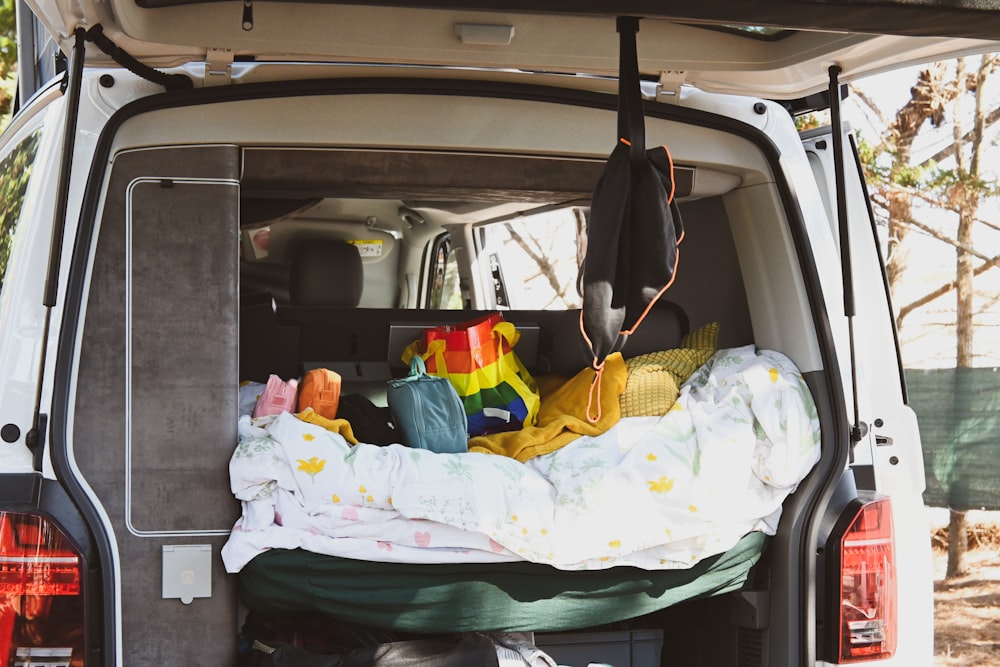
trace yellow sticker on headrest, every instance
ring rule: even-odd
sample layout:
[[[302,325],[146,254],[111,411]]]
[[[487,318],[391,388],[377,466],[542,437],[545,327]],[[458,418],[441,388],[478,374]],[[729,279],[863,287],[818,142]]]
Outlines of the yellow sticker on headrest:
[[[355,245],[358,249],[359,253],[362,258],[367,257],[378,257],[382,256],[383,240],[348,240],[348,243]]]

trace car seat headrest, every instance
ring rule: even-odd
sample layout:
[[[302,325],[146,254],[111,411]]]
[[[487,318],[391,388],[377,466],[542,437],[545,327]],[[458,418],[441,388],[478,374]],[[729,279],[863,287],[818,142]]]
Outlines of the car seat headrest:
[[[313,240],[300,242],[292,252],[292,264],[289,294],[291,304],[299,306],[340,307],[357,307],[360,302],[363,288],[363,266],[359,251],[354,245],[343,241]]]

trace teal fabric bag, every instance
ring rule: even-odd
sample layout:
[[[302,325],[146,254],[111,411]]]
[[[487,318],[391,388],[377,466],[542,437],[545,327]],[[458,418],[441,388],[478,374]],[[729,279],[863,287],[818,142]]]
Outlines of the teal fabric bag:
[[[464,406],[455,389],[447,378],[428,375],[422,358],[414,356],[411,362],[409,375],[405,378],[389,381],[387,391],[388,404],[397,426],[401,432],[403,444],[439,453],[459,453],[468,451],[467,419]]]

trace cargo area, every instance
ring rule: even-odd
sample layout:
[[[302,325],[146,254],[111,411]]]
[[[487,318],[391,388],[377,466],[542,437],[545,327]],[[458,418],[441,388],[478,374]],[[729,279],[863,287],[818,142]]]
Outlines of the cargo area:
[[[528,280],[490,270],[484,250],[501,252],[499,227],[565,225],[573,231],[557,238],[555,249],[573,260],[605,141],[592,141],[586,127],[612,124],[614,108],[525,99],[406,95],[372,82],[380,91],[327,96],[314,91],[289,99],[207,103],[124,115],[119,128],[98,150],[108,151],[108,171],[96,174],[107,194],[92,204],[93,270],[85,278],[86,312],[77,374],[72,438],[88,447],[79,471],[102,501],[115,530],[122,571],[122,619],[127,662],[148,663],[167,650],[198,651],[197,660],[232,665],[241,648],[237,631],[250,613],[278,619],[310,610],[289,608],[221,567],[219,556],[241,511],[228,474],[239,421],[239,382],[301,377],[308,368],[334,368],[343,378],[343,393],[357,393],[384,407],[386,382],[407,372],[399,351],[425,328],[499,311],[522,332],[517,349],[532,375],[570,377],[587,367],[572,279],[562,280],[567,297],[553,307],[550,296],[517,302]],[[754,346],[787,355],[813,393],[821,422],[830,418],[810,309],[783,309],[777,304],[808,301],[790,228],[787,192],[772,175],[777,159],[761,132],[720,130],[713,116],[687,112],[684,119],[651,118],[651,136],[671,146],[685,231],[676,281],[624,349],[626,357],[677,348],[689,333],[717,322],[719,350]],[[772,597],[787,592],[788,581],[772,576],[797,555],[784,536],[802,520],[794,510],[777,527],[778,535],[687,568],[645,576],[638,570],[614,567],[603,572],[655,603],[622,602],[608,623],[585,613],[597,573],[577,572],[562,608],[580,610],[577,620],[530,628],[570,665],[600,662],[645,665],[667,645],[662,664],[765,664]],[[569,138],[547,123],[508,125],[503,149],[476,149],[475,128],[465,123],[452,134],[427,130],[419,121],[444,112],[493,124],[504,105],[507,113],[558,109],[580,121]],[[205,549],[211,557],[188,587],[190,605],[164,596],[168,551],[176,547]],[[379,616],[376,626],[390,639],[447,634],[440,619],[414,631],[404,605],[395,622]],[[323,580],[321,588],[367,577],[408,576],[384,564],[356,561],[360,567]],[[292,103],[301,122],[283,124],[266,137],[248,120]],[[396,591],[418,597],[431,567],[465,581],[463,566],[426,565]],[[483,582],[506,571],[507,583],[493,584],[510,596],[525,564],[513,562],[480,575]],[[365,108],[397,110],[403,123],[367,127]],[[310,609],[335,624],[356,624],[350,614],[332,613],[321,593]],[[808,501],[808,480],[785,506]],[[180,649],[172,639],[181,627],[190,640]],[[340,262],[346,245],[361,261]],[[267,578],[288,570],[259,567]],[[305,586],[319,580],[291,574]],[[497,307],[502,292],[511,305]]]

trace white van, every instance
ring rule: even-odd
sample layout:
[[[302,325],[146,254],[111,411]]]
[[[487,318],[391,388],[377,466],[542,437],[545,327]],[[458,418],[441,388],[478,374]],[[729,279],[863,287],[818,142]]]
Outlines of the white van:
[[[892,3],[634,3],[609,9],[595,3],[436,8],[342,5],[324,2],[28,0],[37,21],[19,17],[42,45],[47,31],[65,56],[65,72],[34,92],[26,58],[21,105],[0,141],[0,662],[5,665],[234,665],[249,658],[247,618],[324,620],[384,640],[521,632],[563,664],[715,665],[930,664],[933,652],[931,549],[920,496],[925,486],[919,432],[908,407],[877,235],[849,134],[827,129],[798,134],[793,114],[837,105],[847,80],[893,67],[997,47],[998,22],[989,11]],[[616,145],[618,38],[614,13],[637,14],[647,145],[667,145],[685,233],[673,286],[622,350],[623,359],[691,346],[689,336],[719,324],[712,361],[684,385],[684,399],[736,358],[769,360],[771,379],[809,387],[798,394],[805,411],[782,406],[781,434],[805,425],[815,453],[801,475],[785,481],[779,513],[768,509],[748,520],[744,489],[766,461],[755,446],[765,442],[778,457],[780,443],[755,420],[751,442],[731,439],[743,476],[704,480],[715,515],[698,526],[732,531],[735,516],[743,532],[728,541],[714,532],[695,533],[686,543],[669,532],[690,524],[695,502],[679,507],[676,521],[646,522],[639,498],[670,491],[674,473],[636,465],[638,493],[604,494],[584,534],[652,526],[660,540],[633,545],[634,553],[679,545],[693,562],[656,565],[629,556],[558,567],[490,537],[489,547],[426,548],[437,521],[404,512],[405,485],[380,502],[361,483],[356,504],[327,491],[321,499],[320,459],[294,453],[240,497],[236,442],[277,442],[277,430],[238,432],[240,382],[288,381],[312,368],[333,368],[343,377],[342,391],[385,406],[387,381],[406,372],[400,352],[425,328],[495,312],[514,323],[521,334],[515,350],[535,379],[590,372],[580,341],[579,258],[585,253],[590,197],[611,149]],[[326,516],[342,530],[361,510],[393,514],[417,544],[394,541],[366,524],[367,536],[321,535],[310,522]],[[482,454],[448,454],[457,486],[465,470],[504,465],[516,477],[549,454],[524,463]],[[352,446],[332,435],[321,461],[347,450],[339,469],[366,456],[399,457],[404,444]],[[529,491],[497,476],[480,485],[483,512]],[[233,556],[234,528],[281,536]],[[706,470],[728,458],[690,441]],[[298,534],[281,503],[305,499]],[[490,534],[450,527],[484,546]],[[449,485],[427,482],[429,504]],[[620,438],[621,453],[640,447],[641,439]],[[497,536],[528,515],[495,523]],[[302,429],[282,414],[271,425]]]

